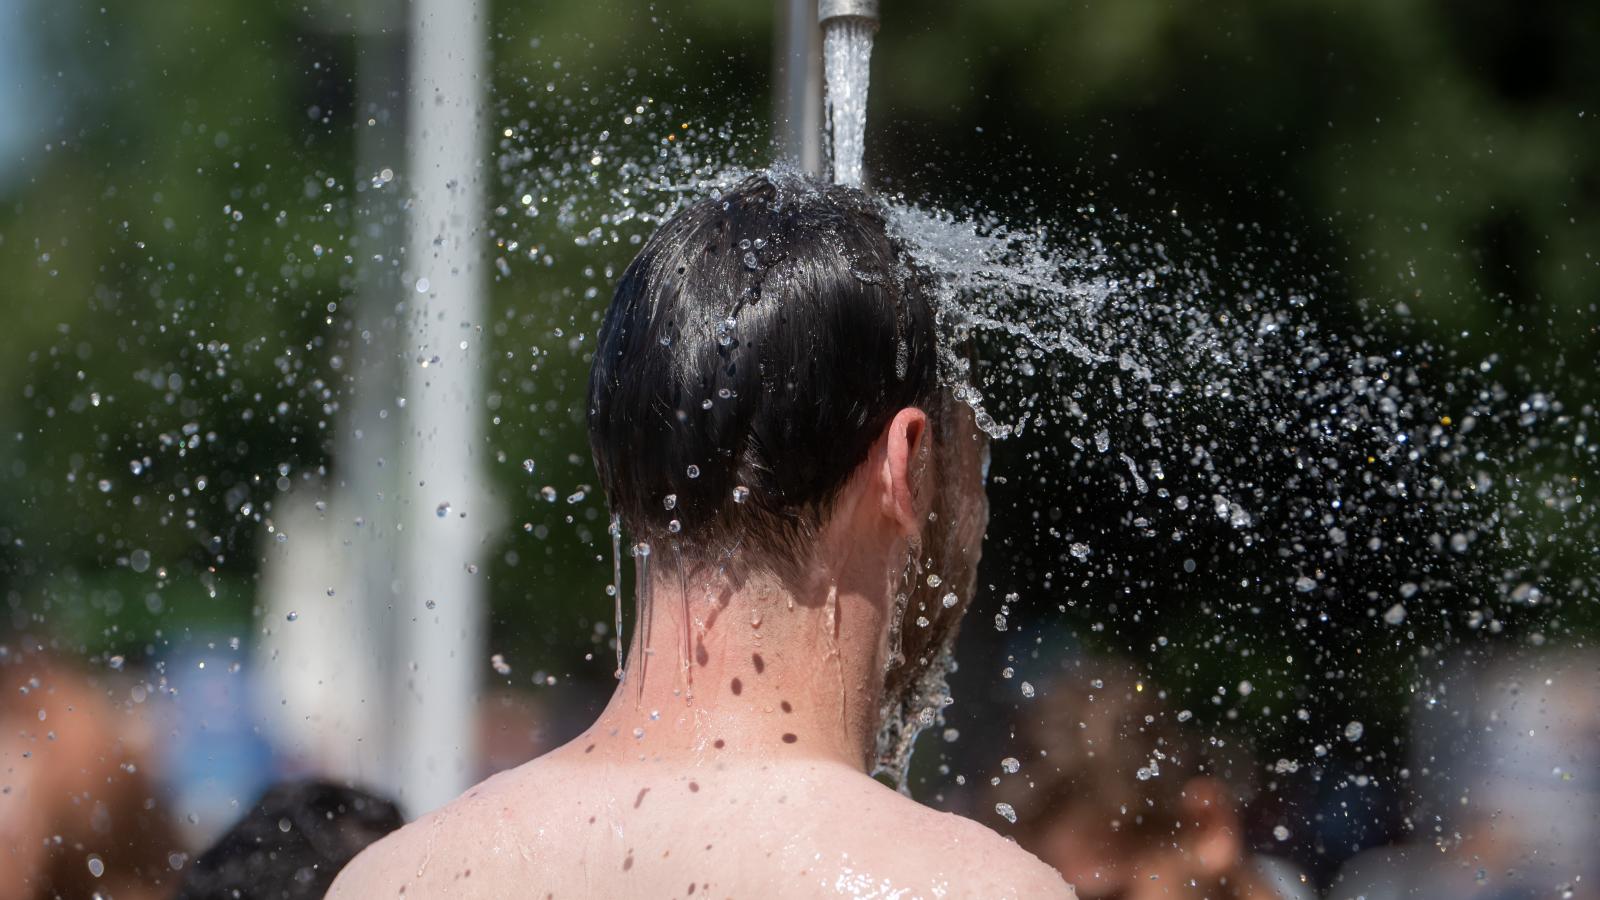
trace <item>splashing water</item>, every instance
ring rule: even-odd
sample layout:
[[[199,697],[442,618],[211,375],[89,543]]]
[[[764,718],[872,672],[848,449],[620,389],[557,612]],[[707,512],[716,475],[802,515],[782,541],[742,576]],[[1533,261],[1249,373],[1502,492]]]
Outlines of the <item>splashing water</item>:
[[[836,184],[860,187],[863,183],[863,163],[866,108],[875,25],[869,20],[856,17],[843,17],[828,20],[824,26],[824,59],[828,129],[832,136],[833,179]]]
[[[1280,548],[1281,566],[1259,591],[1320,606],[1336,598],[1342,573],[1379,566],[1403,583],[1458,588],[1472,582],[1510,599],[1539,584],[1549,553],[1533,544],[1514,546],[1501,537],[1493,554],[1471,552],[1481,537],[1501,533],[1501,522],[1525,518],[1529,490],[1589,534],[1594,518],[1581,496],[1581,476],[1594,465],[1592,408],[1571,409],[1542,391],[1518,392],[1487,379],[1495,360],[1456,362],[1434,347],[1385,346],[1376,337],[1324,334],[1308,311],[1317,291],[1279,271],[1235,289],[1231,273],[1112,221],[1079,238],[1040,225],[1018,229],[990,218],[901,206],[890,210],[893,228],[935,280],[936,305],[949,330],[979,339],[984,363],[976,369],[953,355],[946,357],[953,389],[974,408],[980,426],[998,439],[1042,428],[1072,477],[1130,511],[1124,523],[1101,531],[1127,552],[1129,533],[1185,545],[1211,514],[1229,543]],[[1067,537],[1062,560],[1089,576],[1101,569],[1081,538]],[[1115,582],[1120,564],[1108,558],[1103,575]]]
[[[635,629],[639,648],[638,661],[639,670],[635,680],[636,699],[642,695],[644,679],[644,667],[647,663],[650,644],[650,620],[649,616],[651,589],[653,584],[650,563],[652,548],[649,543],[640,541],[632,546],[631,553],[635,567]]]
[[[624,662],[621,557],[621,528],[620,517],[613,513],[608,529],[611,540],[613,573],[609,590],[614,606],[614,638],[616,645],[616,667],[613,677],[622,679]]]
[[[1227,641],[1240,620],[1297,648],[1296,659],[1344,653],[1371,624],[1397,631],[1395,651],[1424,657],[1438,641],[1428,623],[1488,637],[1504,622],[1549,623],[1597,595],[1595,506],[1580,494],[1600,463],[1593,405],[1571,402],[1495,357],[1466,359],[1404,334],[1407,311],[1368,305],[1368,320],[1329,329],[1320,318],[1328,272],[1302,260],[1214,252],[1237,243],[1241,229],[1225,223],[1138,222],[1085,204],[1070,220],[1023,220],[887,197],[882,205],[894,235],[929,278],[937,318],[950,343],[941,350],[945,382],[999,445],[991,487],[998,525],[1021,535],[1005,555],[1035,596],[1011,605],[1008,628],[1025,627],[1037,609],[1121,605],[1112,632],[1170,634],[1196,604],[1217,623],[1203,634],[1208,647]],[[739,183],[760,142],[758,125],[689,125],[667,101],[629,98],[602,132],[575,131],[557,92],[549,125],[523,125],[520,111],[506,110],[498,160],[504,188],[492,235],[508,265],[585,267],[584,307],[596,322],[616,274],[654,227],[686,205]],[[836,181],[858,184],[870,31],[858,21],[829,30],[828,70]],[[930,652],[929,674],[888,708],[879,737],[880,769],[903,775],[910,745],[948,703],[947,654]],[[793,176],[775,175],[787,191],[808,189]],[[975,362],[956,348],[965,341],[979,347]]]

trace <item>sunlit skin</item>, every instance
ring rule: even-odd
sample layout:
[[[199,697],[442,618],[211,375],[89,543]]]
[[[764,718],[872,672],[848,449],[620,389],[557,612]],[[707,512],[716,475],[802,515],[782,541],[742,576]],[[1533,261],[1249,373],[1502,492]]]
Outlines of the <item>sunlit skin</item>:
[[[893,596],[904,587],[911,552],[950,542],[970,542],[962,556],[974,564],[988,509],[982,493],[977,432],[964,408],[953,427],[950,471],[937,471],[927,415],[910,407],[898,412],[843,490],[816,541],[809,575],[793,586],[759,574],[740,581],[707,567],[679,567],[668,548],[652,548],[648,623],[633,635],[624,678],[597,723],[569,744],[479,785],[459,799],[372,847],[343,872],[329,896],[340,898],[405,897],[1072,897],[1059,875],[1023,850],[976,823],[918,805],[866,775],[878,722]],[[960,520],[928,525],[935,490],[951,492],[939,506],[962,509]],[[971,596],[971,566],[951,586]]]
[[[1180,827],[1159,836],[1121,833],[1111,827],[1112,816],[1095,809],[1066,809],[1025,843],[1076,886],[1084,900],[1168,900],[1172,898],[1210,898],[1214,900],[1275,900],[1279,896],[1248,863],[1240,823],[1224,787],[1209,777],[1194,777],[1184,784]]]

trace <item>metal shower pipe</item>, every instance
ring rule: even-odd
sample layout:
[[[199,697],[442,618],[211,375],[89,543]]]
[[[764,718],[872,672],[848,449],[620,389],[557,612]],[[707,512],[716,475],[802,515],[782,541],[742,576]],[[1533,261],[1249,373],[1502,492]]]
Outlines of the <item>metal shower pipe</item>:
[[[867,19],[875,29],[880,24],[880,7],[879,0],[818,0],[818,22],[824,25],[832,19],[847,18]]]

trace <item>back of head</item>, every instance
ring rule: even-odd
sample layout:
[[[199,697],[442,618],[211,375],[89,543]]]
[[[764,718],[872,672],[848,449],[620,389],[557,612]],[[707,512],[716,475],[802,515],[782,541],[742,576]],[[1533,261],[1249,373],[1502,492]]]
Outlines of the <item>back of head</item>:
[[[364,848],[404,824],[396,805],[354,788],[313,780],[274,785],[227,834],[195,861],[178,895],[179,900],[222,898],[255,898],[259,900],[290,900],[323,897],[340,870]]]
[[[589,429],[597,470],[615,515],[635,539],[654,542],[670,538],[679,554],[700,563],[754,567],[787,577],[807,565],[806,546],[825,518],[831,503],[898,409],[920,405],[938,414],[936,319],[917,273],[891,238],[880,210],[858,190],[817,184],[796,176],[754,176],[728,192],[686,208],[657,231],[622,276],[599,337],[590,380]]]

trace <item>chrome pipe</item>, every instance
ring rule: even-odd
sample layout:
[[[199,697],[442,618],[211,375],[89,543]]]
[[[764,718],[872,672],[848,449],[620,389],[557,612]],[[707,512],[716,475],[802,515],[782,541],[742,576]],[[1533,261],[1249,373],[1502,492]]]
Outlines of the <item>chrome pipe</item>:
[[[818,22],[825,25],[831,20],[843,18],[867,19],[875,29],[880,21],[880,7],[879,0],[818,0]]]

